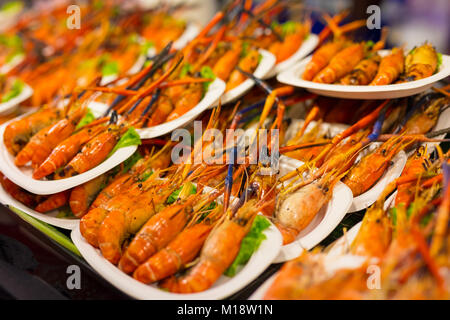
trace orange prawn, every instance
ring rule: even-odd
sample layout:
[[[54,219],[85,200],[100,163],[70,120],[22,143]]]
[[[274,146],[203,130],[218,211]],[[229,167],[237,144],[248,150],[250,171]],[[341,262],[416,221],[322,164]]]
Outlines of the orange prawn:
[[[374,78],[376,76],[381,59],[376,53],[373,56],[365,59],[358,63],[354,69],[348,74],[340,80],[339,84],[350,85],[366,85],[370,83]]]
[[[161,284],[162,288],[167,289],[171,292],[182,293],[191,293],[203,291],[211,287],[229,266],[231,265],[239,251],[242,239],[246,236],[250,228],[260,206],[255,199],[251,199],[238,209],[236,213],[233,217],[226,219],[212,231],[205,243],[201,251],[199,262],[189,271],[187,275],[179,278],[171,277],[165,280]]]
[[[391,53],[387,56],[382,58],[379,67],[378,71],[375,77],[369,85],[387,85],[391,83],[397,79],[399,75],[403,73],[404,67],[404,54],[402,48],[394,48]]]
[[[233,44],[232,48],[225,53],[216,63],[213,68],[213,72],[216,76],[224,81],[227,81],[231,73],[236,65],[238,64],[242,49],[242,44],[239,40]]]
[[[346,176],[343,181],[352,191],[353,195],[357,196],[365,192],[369,189],[379,180],[386,170],[389,165],[391,160],[399,151],[405,147],[405,145],[396,145],[398,137],[394,137],[379,146],[373,153],[370,153],[362,158],[361,161],[351,168],[349,172]]]
[[[15,159],[15,164],[18,166],[25,166],[31,159],[32,166],[36,168],[39,167],[57,145],[62,141],[69,137],[73,132],[77,124],[84,114],[86,110],[83,108],[79,108],[74,113],[50,126],[43,129],[33,136],[27,144],[17,155]]]
[[[96,127],[83,129],[77,133],[69,137],[57,145],[49,155],[37,169],[33,173],[33,179],[40,179],[53,173],[59,168],[65,165],[79,152],[83,145],[96,136],[100,132],[105,129],[101,126]]]
[[[43,213],[51,211],[61,207],[67,203],[68,201],[69,193],[68,191],[65,191],[51,195],[44,201],[38,204],[35,209],[38,212]]]
[[[118,141],[122,130],[116,125],[112,125],[105,131],[101,133],[86,144],[76,156],[59,172],[55,176],[56,179],[61,179],[73,176],[87,171],[104,161]]]
[[[203,86],[200,84],[191,84],[181,97],[176,103],[173,111],[167,117],[166,121],[171,121],[179,117],[187,112],[195,106],[201,99],[203,95]]]
[[[136,235],[120,259],[119,264],[119,268],[126,273],[132,273],[138,266],[144,262],[158,251],[168,245],[173,238],[184,228],[193,210],[192,204],[198,197],[193,195],[182,203],[176,203],[165,208],[157,214],[151,217],[142,227]]]
[[[15,155],[27,144],[31,137],[44,128],[50,125],[61,118],[62,114],[62,110],[51,108],[43,108],[42,110],[12,122],[6,126],[3,137],[5,146],[11,154]]]
[[[365,48],[363,43],[358,43],[349,46],[345,48],[340,51],[332,58],[327,66],[323,69],[313,78],[312,82],[323,83],[334,83],[347,74],[352,71],[355,66],[364,58],[365,52]]]
[[[257,66],[259,62],[260,54],[257,50],[252,50],[239,62],[238,67],[246,72],[253,73]],[[239,85],[247,79],[239,70],[234,70],[231,74],[227,82],[226,91],[231,90]]]

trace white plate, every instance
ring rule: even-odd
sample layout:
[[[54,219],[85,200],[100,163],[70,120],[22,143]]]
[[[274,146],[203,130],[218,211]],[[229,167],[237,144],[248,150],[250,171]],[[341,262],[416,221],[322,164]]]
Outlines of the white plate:
[[[248,262],[235,276],[231,278],[223,276],[209,289],[202,292],[190,294],[182,294],[172,293],[159,289],[153,285],[147,285],[140,282],[119,270],[118,268],[103,258],[99,250],[93,247],[85,241],[81,234],[78,226],[71,232],[71,238],[83,257],[100,275],[117,288],[132,297],[138,299],[154,299],[161,300],[165,299],[176,300],[180,299],[184,300],[205,299],[203,300],[219,299],[223,299],[240,290],[252,281],[270,265],[274,257],[277,255],[282,242],[281,236],[277,229],[273,225],[264,231],[267,238],[261,244],[259,248],[252,256]]]
[[[406,153],[402,150],[392,159],[393,163],[385,172],[382,176],[374,186],[364,193],[360,195],[353,198],[352,204],[348,211],[349,213],[359,211],[367,208],[375,202],[389,183],[398,178],[401,174],[406,163],[407,159]]]
[[[182,49],[192,40],[197,36],[200,30],[198,26],[194,23],[188,23],[183,33],[173,44],[173,48],[177,50],[181,50]]]
[[[446,55],[442,55],[442,64],[439,71],[435,74],[426,78],[406,83],[385,85],[381,86],[359,86],[315,83],[315,82],[303,80],[301,77],[307,64],[311,59],[311,55],[294,66],[279,74],[277,80],[283,83],[298,87],[305,88],[310,91],[317,94],[326,96],[351,99],[389,99],[410,96],[424,91],[431,87],[436,82],[450,75],[450,56]]]
[[[79,223],[79,219],[61,218],[56,217],[59,212],[60,211],[56,210],[46,213],[40,213],[26,206],[12,197],[5,191],[0,184],[0,202],[5,205],[9,207],[13,207],[20,210],[33,217],[48,224],[65,229],[71,230],[75,228]]]
[[[24,86],[22,90],[19,95],[13,98],[6,102],[2,103],[0,103],[0,115],[2,115],[7,114],[12,112],[17,108],[20,103],[26,100],[31,97],[33,93],[33,89],[25,83]]]
[[[260,49],[259,51],[262,57],[260,62],[254,72],[253,75],[258,78],[262,78],[271,70],[274,65],[276,60],[275,56],[271,53],[265,50]],[[229,91],[224,93],[221,98],[221,103],[224,104],[231,102],[237,99],[249,91],[253,86],[255,84],[253,80],[247,79],[242,83],[238,86]]]
[[[264,76],[264,80],[265,79],[272,77],[284,71],[289,69],[297,62],[305,57],[313,51],[316,47],[319,41],[317,34],[310,33],[308,37],[304,41],[297,51],[289,58],[282,62],[276,64],[270,72]]]
[[[16,184],[34,194],[47,195],[57,193],[74,187],[90,180],[106,172],[124,161],[132,155],[136,150],[138,146],[130,146],[118,149],[113,155],[94,168],[76,176],[65,179],[50,181],[32,179],[32,169],[29,167],[18,168],[14,163],[14,157],[7,150],[3,141],[3,136],[6,126],[14,119],[0,126],[0,171],[3,172],[6,177]]]
[[[185,125],[195,118],[215,103],[223,93],[225,89],[225,84],[221,79],[216,78],[209,86],[208,90],[202,100],[193,108],[178,118],[174,120],[155,126],[147,128],[139,129],[137,131],[142,139],[146,139],[158,137],[168,133],[180,127]]]
[[[278,263],[293,259],[299,256],[305,250],[310,250],[328,236],[339,224],[344,217],[352,203],[353,198],[351,191],[345,184],[338,182],[333,189],[333,194],[331,199],[326,206],[324,206],[305,229],[301,231],[297,237],[296,241],[281,247],[279,255],[274,259],[273,263]],[[280,174],[282,175],[302,165],[303,162],[283,156],[280,156]]]

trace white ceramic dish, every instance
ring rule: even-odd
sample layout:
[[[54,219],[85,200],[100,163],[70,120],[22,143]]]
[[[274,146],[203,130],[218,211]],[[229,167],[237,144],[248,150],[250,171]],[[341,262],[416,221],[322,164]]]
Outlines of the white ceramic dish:
[[[293,259],[299,256],[305,250],[310,250],[328,236],[338,225],[344,217],[352,203],[352,194],[350,189],[339,181],[334,188],[332,197],[328,204],[322,208],[305,229],[301,231],[297,237],[296,241],[281,247],[279,255],[274,259],[273,263],[278,263]],[[302,165],[301,161],[282,156],[280,158],[280,176]]]
[[[215,103],[223,93],[225,89],[225,84],[221,79],[216,78],[210,85],[206,93],[201,101],[193,108],[178,118],[174,120],[155,126],[147,128],[139,129],[137,131],[142,139],[146,139],[158,137],[168,133],[187,124]]]
[[[313,51],[316,47],[319,41],[317,34],[310,33],[308,37],[304,41],[297,51],[290,57],[284,61],[277,64],[272,68],[272,70],[265,75],[264,78],[265,79],[272,77],[284,71],[289,69],[297,62],[305,57]]]
[[[173,44],[173,48],[177,50],[181,50],[182,49],[192,40],[196,37],[200,30],[199,26],[197,24],[193,23],[188,23],[183,33]]]
[[[375,202],[389,183],[398,178],[401,174],[406,163],[407,159],[406,153],[404,151],[400,151],[392,160],[393,162],[374,186],[364,193],[360,195],[353,198],[352,204],[348,211],[349,212],[353,212],[365,209],[367,208]]]
[[[0,184],[0,203],[1,203],[9,207],[13,207],[20,210],[33,217],[48,224],[65,229],[71,230],[76,227],[79,223],[79,219],[63,218],[57,218],[59,211],[55,210],[47,213],[40,213],[26,206],[13,198],[5,191]]]
[[[181,294],[171,293],[159,289],[152,285],[146,285],[138,281],[121,271],[115,266],[103,258],[99,250],[93,247],[85,241],[81,234],[78,225],[71,233],[72,240],[84,258],[100,275],[117,288],[132,297],[138,299],[149,300],[147,299],[162,300],[169,299],[173,300],[178,299],[186,300],[203,299],[208,300],[225,298],[240,290],[252,281],[270,265],[274,257],[277,255],[282,242],[281,236],[274,225],[265,230],[266,239],[262,242],[258,250],[252,256],[248,262],[235,276],[231,278],[223,276],[209,289],[202,292],[190,294]]]
[[[45,195],[57,193],[74,187],[90,180],[106,172],[124,161],[132,155],[136,150],[138,146],[130,146],[118,149],[115,153],[99,165],[94,168],[76,176],[64,179],[51,181],[32,179],[32,169],[28,166],[19,169],[14,163],[14,157],[7,150],[3,141],[3,135],[6,127],[13,119],[0,126],[0,171],[3,172],[6,177],[16,184],[32,193],[37,194]]]
[[[425,91],[438,81],[445,78],[450,75],[450,56],[446,55],[442,55],[442,64],[438,72],[429,77],[415,81],[404,83],[379,86],[359,86],[315,83],[315,82],[303,80],[301,77],[307,64],[311,59],[311,55],[292,67],[279,74],[277,78],[280,82],[294,86],[304,88],[314,93],[321,95],[339,98],[356,99],[390,99],[410,96]]]
[[[258,78],[262,78],[271,70],[275,63],[276,58],[273,54],[265,50],[260,49],[259,51],[262,57],[260,62],[254,72],[253,75]],[[253,86],[255,84],[253,80],[248,79],[241,83],[240,85],[229,91],[224,93],[221,98],[221,103],[224,104],[231,102],[237,99],[249,91]]]
[[[17,108],[20,103],[26,100],[31,97],[33,93],[33,89],[29,86],[25,84],[20,94],[6,102],[2,103],[0,103],[0,115],[4,115],[12,112]]]

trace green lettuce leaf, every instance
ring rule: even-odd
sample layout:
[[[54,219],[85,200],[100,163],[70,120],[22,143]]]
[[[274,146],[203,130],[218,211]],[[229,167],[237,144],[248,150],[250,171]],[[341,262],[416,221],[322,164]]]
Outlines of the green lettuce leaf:
[[[284,23],[281,28],[282,30],[283,35],[285,36],[292,33],[295,33],[296,29],[296,23],[293,21],[288,21]]]
[[[167,204],[171,204],[175,202],[178,198],[181,191],[183,187],[184,186],[181,186],[171,194],[168,198],[166,202]],[[189,193],[191,194],[195,194],[197,192],[197,188],[191,182],[190,184],[190,188],[191,188]]]
[[[80,121],[76,127],[76,131],[77,130],[81,128],[95,120],[95,116],[94,115],[92,112],[92,110],[88,108],[87,112],[84,116]]]
[[[243,57],[247,56],[247,55],[249,51],[250,43],[246,41],[245,41],[242,46],[241,57]]]
[[[259,215],[255,217],[255,218],[251,228],[249,232],[242,241],[240,249],[234,261],[228,269],[224,273],[226,276],[233,277],[236,273],[239,265],[245,265],[249,260],[253,254],[259,247],[261,243],[266,237],[263,231],[269,227],[271,223],[264,217]]]
[[[115,61],[108,61],[103,65],[101,70],[102,76],[106,76],[117,75],[119,72],[119,67],[117,62]]]
[[[437,72],[442,64],[442,53],[439,53],[438,51],[437,55],[437,59],[438,61],[436,71]]]
[[[135,145],[141,145],[141,140],[139,135],[134,128],[135,127],[130,127],[127,131],[120,139],[113,149],[110,154],[111,155],[117,150],[124,147]]]
[[[182,67],[180,73],[180,78],[182,78],[188,75],[188,73],[191,73],[193,69],[193,66],[191,64],[187,63],[185,63]]]
[[[10,90],[2,96],[1,102],[3,103],[8,101],[18,96],[22,91],[24,87],[24,83],[21,80],[17,79],[16,78],[13,83]]]
[[[12,2],[8,2],[3,5],[0,11],[5,12],[9,12],[13,13],[20,12],[23,8],[24,6],[22,2],[20,1],[10,1]]]
[[[145,40],[143,44],[142,43],[140,53],[143,55],[147,55],[148,50],[153,47],[154,47],[154,43],[153,41]]]
[[[212,69],[208,66],[203,66],[200,71],[201,76],[202,78],[213,79],[213,81],[216,77]],[[210,82],[204,82],[203,85],[204,91],[207,91],[209,86],[212,83]]]

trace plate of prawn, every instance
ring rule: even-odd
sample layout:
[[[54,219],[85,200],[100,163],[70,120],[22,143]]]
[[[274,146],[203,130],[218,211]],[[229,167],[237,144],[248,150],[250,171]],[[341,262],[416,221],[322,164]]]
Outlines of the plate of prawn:
[[[26,204],[17,200],[9,193],[5,189],[2,182],[0,186],[0,203],[6,206],[18,209],[19,210],[39,220],[54,226],[70,230],[74,229],[79,223],[79,219],[73,218],[60,217],[60,210],[54,210],[45,213],[39,212],[29,206],[35,206],[29,202]],[[27,197],[28,201],[35,202],[32,195],[28,194]],[[23,192],[18,190],[13,186],[16,192]],[[23,195],[21,200],[24,201]]]
[[[233,216],[224,217],[221,194],[218,190],[206,188],[199,192],[188,194],[184,192],[194,184],[184,183],[176,201],[172,203],[166,202],[167,197],[178,185],[175,176],[169,179],[158,180],[158,174],[154,174],[131,193],[141,192],[140,200],[145,202],[147,197],[152,197],[155,206],[125,206],[120,212],[111,209],[97,228],[99,216],[106,207],[93,209],[83,216],[79,225],[71,232],[71,238],[82,255],[95,270],[116,287],[136,299],[222,299],[231,295],[256,278],[272,261],[277,254],[281,245],[281,236],[276,227],[257,214],[262,205],[255,200],[244,201],[245,196],[232,201],[232,207],[227,213],[234,212]],[[266,229],[262,230],[265,237],[246,263],[236,269],[233,277],[222,275],[233,261],[242,244],[243,238],[255,224],[256,218],[265,221]],[[124,210],[135,217],[135,221],[140,221],[139,226],[127,223],[118,225],[117,214],[123,215]],[[210,205],[214,198],[216,206],[208,212],[202,211],[207,218],[199,220],[198,210]],[[128,240],[116,233],[110,233],[114,224],[120,234],[126,227],[132,236]],[[112,206],[123,204],[123,194],[117,196],[117,203]],[[157,188],[152,192],[151,185]],[[148,220],[142,219],[143,213]],[[126,245],[121,249],[121,242]],[[167,188],[157,187],[161,184]],[[211,263],[211,259],[219,263]],[[128,192],[134,188],[128,188]],[[177,256],[175,260],[173,254]]]
[[[113,124],[92,129],[86,128],[72,134],[76,125],[65,117],[61,118],[61,111],[55,107],[54,109],[46,109],[28,113],[4,123],[0,128],[0,170],[13,182],[31,193],[43,195],[55,194],[67,190],[91,180],[113,168],[127,159],[136,151],[138,145],[133,145],[119,148],[109,155],[105,153],[106,149],[111,151],[119,139],[109,136],[120,134],[121,129],[114,130],[112,126],[118,126]],[[38,159],[39,166],[32,166],[32,157],[39,155],[31,148],[34,144],[31,138],[42,133],[47,138],[51,136],[45,133],[46,128],[60,128],[64,130],[54,130],[55,133],[64,132],[66,137],[61,140],[58,136],[58,144],[44,153],[44,157]],[[26,144],[20,146],[16,142],[6,145],[5,142],[18,141],[16,135],[12,140],[8,139],[9,135],[5,135],[5,131],[12,132],[17,128],[14,124],[26,123],[28,121],[36,121],[40,123],[40,130],[31,129],[34,133],[29,136]],[[79,164],[85,163],[86,166],[77,173],[61,172],[61,176],[53,180],[41,180],[49,175],[56,174],[55,163],[61,162],[64,168],[68,166],[70,162],[80,160]],[[65,146],[73,146],[75,153],[68,159],[57,154],[68,150]],[[85,162],[87,153],[95,149],[91,156],[100,157],[93,161]],[[77,110],[73,116],[80,118]],[[87,140],[82,144],[83,136]],[[103,146],[102,141],[108,141]]]
[[[71,233],[72,240],[84,258],[100,275],[117,288],[132,297],[137,299],[148,300],[152,299],[163,300],[167,299],[176,300],[202,300],[223,299],[230,296],[244,287],[256,278],[271,264],[274,257],[276,256],[281,245],[281,238],[279,233],[274,226],[269,227],[264,233],[266,238],[244,267],[232,278],[222,275],[212,287],[204,291],[195,293],[173,293],[160,289],[155,285],[147,285],[136,280],[122,271],[103,257],[100,251],[89,244],[83,237],[78,226]]]
[[[254,81],[250,79],[246,79],[245,81],[236,86],[227,83],[227,89],[220,99],[222,104],[225,104],[233,101],[237,99],[243,95],[251,89],[254,84]],[[261,58],[259,63],[254,71],[253,75],[258,78],[263,78],[273,67],[275,63],[275,57],[269,52],[265,50],[258,50]],[[247,62],[243,58],[243,63]],[[237,75],[241,78],[242,76]]]
[[[178,117],[173,120],[169,120],[161,124],[145,128],[137,129],[138,134],[140,135],[141,139],[148,139],[158,137],[168,133],[182,126],[187,124],[194,119],[204,111],[213,105],[218,100],[225,90],[226,85],[220,78],[216,78],[209,86],[205,94],[198,104],[185,113]]]
[[[342,52],[351,49],[360,48],[361,44],[353,44],[339,52],[330,60],[328,65],[319,66],[314,69],[311,65],[316,65],[315,58],[320,49],[291,68],[279,74],[277,80],[283,83],[304,88],[314,93],[332,97],[354,99],[389,99],[410,96],[425,91],[438,81],[443,79],[450,75],[450,55],[438,55],[431,45],[425,44],[412,50],[405,58],[402,48],[395,48],[391,50],[380,50],[364,58],[364,53],[352,63],[347,65],[347,69],[342,71],[337,66],[342,60],[350,57],[350,52]],[[422,55],[429,59],[424,61]],[[417,57],[419,52],[422,56]],[[430,54],[434,57],[429,58]]]

